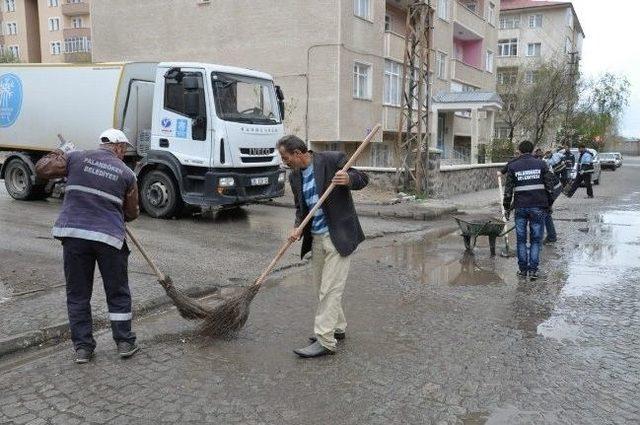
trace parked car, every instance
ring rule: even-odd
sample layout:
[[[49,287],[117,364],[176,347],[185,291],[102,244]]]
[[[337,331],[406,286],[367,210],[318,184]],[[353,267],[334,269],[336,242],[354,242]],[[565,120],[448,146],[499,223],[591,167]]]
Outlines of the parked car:
[[[594,170],[591,176],[591,180],[593,185],[597,185],[600,183],[601,173],[601,168],[600,159],[597,151],[593,149],[587,149],[593,156],[593,162]],[[577,148],[572,148],[570,152],[574,155],[575,163],[571,171],[570,176],[571,179],[575,179],[577,176],[578,164],[580,153]]]
[[[599,155],[600,161],[601,169],[610,169],[614,171],[619,167],[619,160],[614,153],[602,153]]]
[[[614,154],[618,160],[617,165],[617,167],[621,167],[622,166],[623,158],[622,154],[618,152],[614,152]]]

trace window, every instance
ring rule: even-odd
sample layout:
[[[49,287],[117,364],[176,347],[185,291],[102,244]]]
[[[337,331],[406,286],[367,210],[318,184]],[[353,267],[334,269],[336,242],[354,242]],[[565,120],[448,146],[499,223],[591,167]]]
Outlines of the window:
[[[58,7],[59,5],[59,0],[48,0],[48,6],[51,7]]]
[[[64,40],[65,46],[65,53],[91,52],[91,40],[86,37],[71,37]]]
[[[83,3],[83,0],[67,0],[67,3]]]
[[[384,85],[384,96],[383,103],[387,105],[400,106],[402,93],[401,88],[401,82],[402,64],[389,60],[385,60]]]
[[[493,72],[494,64],[494,52],[488,51],[486,52],[485,65],[485,70],[489,72]]]
[[[490,2],[488,7],[487,16],[487,20],[490,24],[495,26],[495,6],[494,4]]]
[[[448,12],[449,7],[448,0],[438,0],[437,7],[437,16],[445,20],[448,20],[449,13]]]
[[[503,57],[506,56],[517,56],[517,48],[518,42],[517,37],[513,39],[504,39],[498,41],[498,55]]]
[[[82,18],[78,17],[72,19],[72,27],[75,28],[82,28]]]
[[[463,6],[474,13],[478,13],[477,9],[478,7],[477,0],[459,0],[463,5]]]
[[[446,79],[446,54],[440,51],[436,52],[436,73],[437,77],[442,79]]]
[[[500,68],[497,73],[497,83],[500,85],[504,85],[515,84],[517,80],[517,68]]]
[[[59,41],[55,41],[57,42],[51,42],[50,45],[50,51],[52,55],[60,55],[61,53],[61,42]]]
[[[574,19],[573,12],[570,6],[566,10],[566,22],[567,26],[573,29],[574,23]]]
[[[507,139],[509,138],[510,130],[508,126],[496,126],[494,130],[494,137],[497,139]]]
[[[525,74],[525,82],[528,84],[532,84],[536,82],[538,72],[536,71],[526,71]]]
[[[60,19],[56,17],[57,18],[49,18],[48,21],[48,25],[49,31],[59,31],[60,29]]]
[[[541,53],[541,43],[528,43],[527,48],[527,56],[532,57],[539,57]]]
[[[390,165],[389,156],[389,145],[381,143],[373,143],[372,145],[371,152],[372,166],[377,167],[387,167]]]
[[[530,15],[529,18],[529,28],[537,28],[542,27],[542,19],[543,15],[541,14],[536,14],[534,15]]]
[[[353,97],[361,99],[371,99],[371,80],[370,76],[371,70],[371,66],[364,64],[355,62],[353,69]]]
[[[17,24],[15,23],[7,23],[6,25],[7,31],[6,35],[16,35],[17,33]]]
[[[354,15],[367,20],[371,20],[370,0],[354,0]]]
[[[501,16],[500,19],[500,29],[515,29],[519,28],[520,19],[519,16]]]
[[[390,31],[390,26],[391,28],[390,22],[391,24],[391,20],[390,16],[385,14],[385,18],[384,27],[385,31]]]
[[[19,46],[15,45],[11,46],[8,46],[8,50],[10,55],[16,58],[18,58],[20,57]]]
[[[189,118],[192,122],[192,136],[193,140],[206,140],[206,111],[203,75],[199,72],[181,72],[182,79],[176,79],[178,75],[168,75],[165,79],[164,104],[164,108]],[[192,94],[185,90],[184,82],[186,78],[195,80],[197,87],[192,92],[198,95],[198,110],[196,117],[187,115],[187,93]],[[176,132],[181,131],[184,138],[189,137],[184,128],[179,129],[179,119],[176,123]]]
[[[15,3],[16,5],[15,0],[5,0],[5,12],[15,12],[16,8]]]
[[[573,52],[573,44],[570,38],[567,37],[565,41],[565,53],[569,54]]]

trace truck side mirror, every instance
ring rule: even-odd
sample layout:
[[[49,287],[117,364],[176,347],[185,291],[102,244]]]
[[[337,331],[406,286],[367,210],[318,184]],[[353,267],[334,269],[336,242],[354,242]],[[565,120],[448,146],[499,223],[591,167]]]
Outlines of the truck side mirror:
[[[280,111],[280,115],[282,121],[283,119],[284,121],[285,115],[284,94],[280,86],[276,84],[275,89],[278,103]]]

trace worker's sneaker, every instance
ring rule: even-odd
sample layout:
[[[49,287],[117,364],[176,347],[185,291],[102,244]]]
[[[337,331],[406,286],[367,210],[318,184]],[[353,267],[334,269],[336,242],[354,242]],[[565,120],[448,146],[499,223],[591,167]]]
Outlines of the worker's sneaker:
[[[342,331],[335,331],[334,334],[335,339],[339,341],[342,340],[344,340],[346,336],[346,332]],[[317,337],[315,335],[310,337],[309,336],[309,340],[312,342],[316,342],[317,341]]]
[[[527,271],[524,271],[520,270],[516,273],[519,278],[527,278]]]
[[[117,349],[118,353],[121,358],[128,358],[132,356],[137,352],[138,352],[140,348],[134,343],[126,342],[118,342],[117,345]]]
[[[75,363],[78,364],[85,364],[91,361],[91,360],[93,356],[93,350],[86,348],[79,348],[76,350]]]
[[[295,354],[301,357],[306,358],[311,358],[318,357],[326,355],[331,355],[335,354],[335,352],[323,346],[317,341],[304,348],[298,349],[293,350]]]
[[[529,273],[529,277],[533,282],[533,280],[544,279],[546,276],[541,272],[537,270]]]

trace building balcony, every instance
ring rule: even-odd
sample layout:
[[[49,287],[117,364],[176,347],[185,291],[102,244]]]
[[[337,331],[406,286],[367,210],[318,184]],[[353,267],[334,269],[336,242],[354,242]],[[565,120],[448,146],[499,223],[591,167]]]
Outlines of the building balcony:
[[[64,55],[64,59],[66,63],[90,63],[92,60],[92,56],[91,52],[74,52],[72,53],[65,53]]]
[[[76,37],[82,37],[91,38],[91,28],[64,28],[63,31],[63,35],[65,39]]]
[[[400,62],[403,62],[404,60],[405,38],[398,34],[391,32],[387,31],[384,35],[384,57],[390,59]]]
[[[451,65],[452,79],[473,86],[483,88],[485,79],[483,70],[467,64],[457,59],[451,59],[450,63]]]
[[[68,16],[83,15],[90,14],[90,7],[89,3],[84,2],[78,3],[68,3],[66,2],[61,4],[61,10],[62,14]]]
[[[458,1],[453,1],[453,18],[454,24],[456,23],[464,27],[474,33],[480,38],[482,38],[486,31],[486,22],[483,17],[468,9],[468,8]],[[454,28],[454,36],[457,34],[458,30]]]

